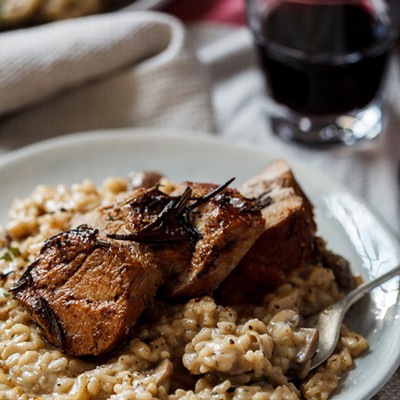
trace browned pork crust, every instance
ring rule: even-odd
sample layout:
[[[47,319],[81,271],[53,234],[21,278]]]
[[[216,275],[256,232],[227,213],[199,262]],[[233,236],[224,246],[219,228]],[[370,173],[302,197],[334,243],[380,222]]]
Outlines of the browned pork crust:
[[[106,207],[101,207],[76,219],[78,227],[48,239],[37,258],[12,290],[15,296],[26,307],[48,341],[69,354],[76,356],[98,355],[110,352],[127,336],[143,311],[153,300],[159,287],[167,280],[165,288],[169,296],[188,296],[212,292],[232,270],[262,232],[264,221],[258,207],[234,190],[211,184],[185,183],[178,192],[170,196],[163,193],[157,188],[139,189],[122,201]]]
[[[139,250],[137,244],[116,241],[100,237],[98,231],[84,227],[80,228],[62,233],[48,240],[36,260],[28,269],[13,290],[15,297],[28,308],[31,316],[40,328],[45,338],[52,344],[75,356],[96,355],[112,350],[126,335],[147,304],[153,297],[162,280],[161,274],[150,254],[138,257]]]
[[[313,252],[314,237],[316,230],[316,226],[313,215],[313,206],[298,184],[288,164],[283,161],[279,160],[270,164],[258,174],[244,184],[240,191],[245,197],[256,198],[262,196],[267,205],[262,211],[265,221],[264,232],[241,261],[238,266],[221,285],[216,294],[220,301],[231,304],[239,304],[251,302],[258,303],[265,295],[285,282],[287,274],[294,270],[302,268]]]
[[[193,212],[193,224],[203,237],[196,242],[190,263],[181,273],[172,277],[166,284],[165,292],[168,296],[177,297],[192,297],[212,293],[231,272],[263,232],[264,221],[258,208],[255,203],[243,197],[238,191],[230,189],[224,192],[224,196],[216,196]],[[195,196],[202,197],[214,187],[207,184],[184,183],[176,188],[176,192],[181,193],[184,187],[189,184],[193,189]]]

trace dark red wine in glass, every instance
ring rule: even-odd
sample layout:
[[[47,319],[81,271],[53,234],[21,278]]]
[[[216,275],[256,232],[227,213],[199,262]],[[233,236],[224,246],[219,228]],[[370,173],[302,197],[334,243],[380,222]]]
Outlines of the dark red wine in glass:
[[[268,74],[269,85],[273,98],[299,112],[315,114],[338,113],[363,107],[373,99],[379,87],[386,63],[388,51],[392,45],[388,28],[361,2],[350,3],[330,2],[321,1],[288,1],[280,4],[267,15],[261,25],[260,35],[257,41],[262,61]]]
[[[388,56],[395,42],[392,21],[385,19],[372,5],[373,0],[288,0],[284,1],[266,0],[267,7],[252,6],[252,2],[248,0],[248,16],[260,57],[267,79],[269,93],[275,102],[303,115],[318,116],[332,114],[336,115],[365,107],[373,101],[381,87],[382,79],[386,69]],[[264,2],[255,0],[255,4]]]

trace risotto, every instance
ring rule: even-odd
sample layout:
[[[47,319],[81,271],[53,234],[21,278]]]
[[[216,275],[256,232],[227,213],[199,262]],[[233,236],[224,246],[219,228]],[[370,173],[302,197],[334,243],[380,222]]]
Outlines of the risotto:
[[[98,360],[73,358],[64,354],[44,341],[26,311],[8,290],[16,282],[48,237],[70,228],[70,222],[74,215],[114,201],[128,189],[126,179],[114,177],[106,179],[100,187],[96,187],[90,180],[68,187],[60,185],[56,187],[38,186],[28,198],[15,200],[10,211],[10,221],[0,237],[1,258],[0,319],[0,399],[14,400],[43,399],[71,400],[108,399],[112,400],[189,399],[321,400],[328,399],[339,384],[340,378],[353,364],[353,360],[369,347],[364,338],[343,326],[336,352],[322,366],[308,374],[307,364],[296,372],[297,379],[291,379],[296,360],[307,339],[303,329],[292,321],[298,315],[307,316],[335,302],[342,296],[331,270],[323,267],[318,261],[297,272],[292,272],[287,282],[268,295],[257,305],[243,304],[237,307],[222,306],[210,296],[191,299],[187,302],[170,304],[158,301],[144,313],[128,342],[110,357]]]

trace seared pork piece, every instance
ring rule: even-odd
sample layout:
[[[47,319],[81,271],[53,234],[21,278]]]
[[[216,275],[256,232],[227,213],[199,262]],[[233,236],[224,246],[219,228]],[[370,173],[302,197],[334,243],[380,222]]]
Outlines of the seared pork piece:
[[[194,248],[190,265],[166,282],[165,292],[167,296],[176,297],[191,297],[212,293],[231,272],[256,241],[263,231],[265,223],[258,208],[255,204],[239,194],[236,190],[226,189],[223,193],[214,197],[196,209],[192,216],[192,224],[201,234],[201,239],[197,241]],[[192,189],[195,197],[203,197],[216,186],[208,184],[195,184],[188,182],[177,186],[176,191],[172,195],[179,195],[188,184]]]
[[[68,354],[76,356],[98,355],[112,351],[128,334],[143,311],[153,300],[157,290],[164,281],[172,265],[174,272],[178,271],[189,263],[191,255],[191,246],[186,232],[178,223],[176,219],[171,219],[161,233],[162,239],[168,238],[168,246],[157,245],[151,246],[152,238],[143,234],[142,239],[151,244],[142,244],[139,237],[137,241],[113,239],[109,236],[123,237],[136,234],[158,218],[159,214],[170,204],[179,203],[178,199],[172,199],[155,189],[150,190],[140,189],[123,201],[107,207],[101,207],[85,215],[80,216],[80,221],[89,223],[100,228],[94,230],[84,223],[75,229],[60,234],[47,240],[35,262],[30,266],[17,284],[12,290],[15,296],[26,307],[48,341]]]
[[[60,234],[47,240],[36,260],[32,263],[17,284],[11,289],[17,299],[28,308],[33,320],[38,324],[47,340],[67,353],[75,356],[98,355],[110,352],[129,334],[143,310],[154,299],[157,290],[167,278],[167,293],[174,296],[210,293],[226,277],[263,231],[264,221],[258,207],[234,190],[209,184],[188,183],[181,186],[182,190],[171,196],[161,192],[157,187],[149,189],[140,188],[122,201],[109,206],[99,208],[75,219],[80,225],[75,229]]]
[[[146,243],[161,244],[179,242],[179,250],[173,250],[172,255],[177,254],[177,261],[172,262],[160,256],[159,264],[162,268],[164,277],[173,275],[166,283],[162,293],[168,297],[189,297],[212,293],[234,268],[260,235],[263,231],[264,221],[258,208],[253,201],[246,199],[236,190],[225,188],[221,193],[200,204],[190,213],[189,230],[177,226],[178,221],[175,214],[173,219],[164,225],[164,232],[161,222],[159,228],[142,232],[138,235],[133,233],[138,230],[131,228],[144,222],[141,207],[137,208],[135,199],[128,199],[125,205],[103,207],[76,219],[74,223],[85,224],[95,226],[103,233],[122,240],[140,240]],[[185,182],[176,186],[175,191],[171,193],[171,198],[179,199],[185,196],[186,189],[190,187],[191,202],[199,201],[218,188],[216,184]],[[196,239],[192,250],[187,258],[180,257],[183,251],[186,256],[188,253],[184,246],[190,243],[185,239]],[[149,223],[154,223],[154,219],[144,218]],[[158,192],[161,197],[170,198],[164,194]],[[182,263],[178,261],[183,259],[188,261]],[[148,191],[149,196],[153,191]],[[156,247],[154,251],[160,251]]]
[[[287,274],[294,270],[302,268],[309,258],[313,251],[313,241],[316,230],[316,225],[314,221],[312,205],[296,181],[288,165],[283,161],[279,160],[269,165],[253,178],[244,184],[240,191],[245,196],[251,198],[263,198],[267,205],[261,210],[265,221],[264,232],[241,261],[238,266],[221,285],[216,294],[222,303],[239,304],[246,302],[258,303],[267,293],[272,291],[285,282]]]
[[[100,237],[97,230],[93,230],[86,227],[80,227],[75,230],[62,233],[48,240],[43,247],[36,261],[29,267],[16,286],[12,290],[16,298],[27,307],[32,318],[41,329],[43,335],[50,343],[75,356],[98,355],[112,350],[127,334],[148,303],[152,301],[156,291],[163,279],[151,252],[144,253],[137,243],[122,242]]]
[[[304,208],[307,215],[314,230],[316,230],[316,226],[313,220],[313,205],[306,195],[297,181],[289,165],[284,160],[276,160],[268,165],[252,178],[245,182],[240,189],[240,192],[245,196],[249,198],[256,198],[262,195],[268,194],[273,195],[277,195],[284,198],[289,196],[288,192],[294,193],[298,196],[302,198]]]

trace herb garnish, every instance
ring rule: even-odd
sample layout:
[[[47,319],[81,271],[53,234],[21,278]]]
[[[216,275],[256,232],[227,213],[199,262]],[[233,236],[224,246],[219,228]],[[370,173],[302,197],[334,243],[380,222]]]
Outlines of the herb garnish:
[[[233,178],[204,196],[197,198],[192,197],[193,192],[190,186],[186,188],[182,195],[169,198],[171,199],[158,215],[156,219],[137,232],[125,235],[113,234],[108,234],[107,237],[119,240],[127,240],[147,244],[160,244],[177,242],[189,239],[192,244],[197,240],[202,238],[202,235],[191,222],[190,212],[210,200],[230,185],[235,178]]]
[[[11,261],[12,261],[17,257],[20,255],[20,250],[16,247],[11,246],[6,248],[1,252],[0,259],[0,260]]]

